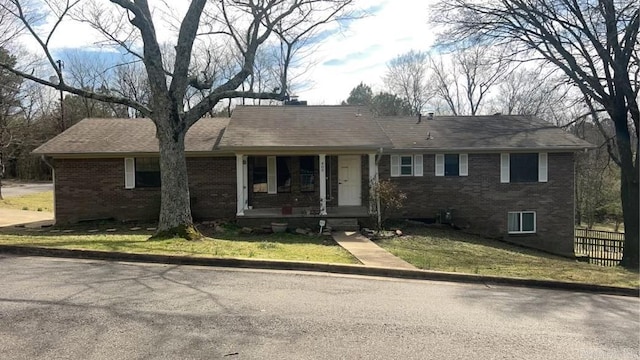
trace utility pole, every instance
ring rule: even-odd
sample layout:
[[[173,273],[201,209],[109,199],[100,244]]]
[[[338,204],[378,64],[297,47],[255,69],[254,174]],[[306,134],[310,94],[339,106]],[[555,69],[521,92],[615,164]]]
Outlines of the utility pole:
[[[61,131],[67,130],[66,129],[66,127],[64,115],[64,103],[63,90],[61,89],[59,90],[60,94],[60,125]],[[57,60],[56,62],[58,66],[59,74],[60,77],[59,82],[61,84],[63,83],[62,76],[62,71],[64,67],[64,62],[61,60]]]

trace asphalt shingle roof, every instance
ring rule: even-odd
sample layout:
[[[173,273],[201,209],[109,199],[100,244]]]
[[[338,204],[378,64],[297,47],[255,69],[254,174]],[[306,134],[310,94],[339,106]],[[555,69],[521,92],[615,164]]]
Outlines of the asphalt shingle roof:
[[[202,118],[188,132],[186,138],[186,152],[217,152],[285,150],[322,150],[361,149],[398,151],[416,149],[436,151],[468,151],[531,150],[538,149],[570,151],[593,147],[594,146],[544,121],[532,117],[499,115],[485,116],[436,116],[432,119],[423,116],[419,123],[417,117],[375,117],[366,107],[352,106],[239,106],[234,111],[232,118]],[[155,126],[150,119],[106,119],[91,118],[83,120],[35,150],[34,154],[57,155],[98,155],[148,153],[158,153],[158,142],[155,136]]]
[[[155,126],[150,119],[120,119],[88,118],[81,121],[33,151],[34,154],[55,154],[59,155],[92,154],[148,153],[158,153],[158,141],[155,136]],[[188,130],[185,141],[185,152],[208,152],[216,150],[221,136],[229,122],[229,118],[202,118]]]
[[[315,148],[363,148],[376,149],[380,147],[390,147],[391,143],[388,138],[377,125],[372,114],[368,108],[360,106],[239,106],[234,111],[229,125],[220,144],[221,149],[230,148],[239,149],[286,148],[308,149]]]
[[[424,116],[419,123],[417,117],[383,117],[377,118],[377,122],[388,136],[396,149],[466,150],[501,150],[536,149],[573,150],[593,147],[593,145],[545,121],[530,116],[498,115],[489,116],[434,116],[432,120]]]

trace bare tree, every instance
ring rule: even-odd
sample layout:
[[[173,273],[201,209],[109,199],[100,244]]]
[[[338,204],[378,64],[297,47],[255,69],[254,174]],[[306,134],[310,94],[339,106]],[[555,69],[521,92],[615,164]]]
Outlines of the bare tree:
[[[404,54],[399,55],[390,61],[387,65],[387,71],[384,77],[384,82],[390,92],[396,94],[407,101],[411,108],[412,115],[416,115],[422,112],[424,107],[432,96],[428,83],[427,53],[419,51],[412,50]]]
[[[637,144],[640,116],[638,104],[640,69],[640,44],[638,37],[640,22],[640,8],[635,0],[538,0],[534,1],[514,0],[455,0],[438,2],[434,10],[439,15],[432,20],[447,26],[447,39],[479,41],[499,46],[518,60],[535,58],[543,60],[561,70],[582,93],[588,105],[592,102],[606,111],[615,126],[615,139],[607,143],[610,158],[621,168],[621,196],[625,227],[625,245],[622,266],[638,270],[640,257],[639,240],[639,161]]]
[[[566,111],[577,105],[581,99],[572,91],[574,87],[567,83],[566,77],[554,75],[549,69],[538,67],[516,69],[505,76],[503,80],[497,88],[496,95],[492,100],[492,112],[498,112],[511,115],[526,115],[535,116],[552,122],[558,126],[564,126],[573,120],[572,111]]]
[[[151,97],[149,84],[147,76],[144,70],[144,64],[140,61],[133,61],[120,64],[116,66],[108,84],[110,91],[117,96],[131,99],[138,103],[148,103]],[[132,107],[127,107],[127,116],[136,118],[143,116],[140,110]]]
[[[580,121],[570,127],[571,132],[583,139],[600,146],[592,151],[577,154],[575,167],[576,171],[576,182],[575,186],[576,200],[576,224],[586,223],[587,227],[591,228],[595,222],[614,221],[617,232],[620,221],[621,209],[620,198],[615,185],[619,188],[619,171],[616,173],[606,148],[607,138],[612,138],[614,131],[614,127],[611,121],[602,121],[601,124],[608,134],[606,138],[593,122]]]
[[[1,5],[0,6],[0,47],[5,49],[10,47],[14,41],[21,33],[22,28],[19,24],[19,22],[10,12],[6,10],[4,5]],[[0,0],[0,5],[8,1],[6,0]]]
[[[429,80],[433,89],[434,97],[429,102],[430,106],[440,114],[449,113],[456,115],[464,114],[462,89],[459,80],[458,67],[452,62],[445,63],[444,56],[429,56],[429,62],[430,76]]]
[[[104,35],[110,45],[116,45],[132,56],[141,60],[145,68],[150,91],[148,102],[108,93],[101,93],[76,87],[65,82],[49,47],[52,36],[58,27],[78,5],[78,1],[44,1],[54,18],[53,25],[45,32],[32,21],[37,9],[27,7],[21,0],[9,0],[0,5],[23,23],[26,31],[38,42],[44,55],[59,78],[58,84],[38,77],[26,71],[19,71],[4,64],[0,66],[32,81],[85,97],[126,106],[135,109],[154,122],[160,150],[161,185],[161,204],[157,236],[179,236],[190,239],[201,236],[193,226],[191,213],[185,154],[185,134],[192,125],[225,98],[251,98],[284,99],[287,93],[287,78],[283,78],[278,92],[270,91],[237,90],[252,73],[258,48],[266,42],[282,24],[296,23],[295,19],[306,19],[298,22],[302,28],[313,26],[317,22],[326,22],[326,13],[332,14],[331,21],[346,12],[353,0],[320,1],[316,0],[224,0],[213,2],[202,0],[192,0],[176,25],[177,33],[173,39],[175,59],[169,63],[163,56],[162,45],[158,38],[158,24],[163,25],[172,20],[165,15],[175,13],[168,9],[164,12],[155,11],[146,0],[110,0],[111,5],[95,2],[93,8],[79,16]],[[192,72],[192,58],[196,39],[218,37],[221,43],[233,46],[242,56],[242,62],[229,77],[219,83],[215,83]],[[208,94],[188,109],[185,101],[189,88],[209,90]],[[300,30],[294,24],[287,33]],[[161,6],[170,6],[165,2]]]
[[[2,180],[5,174],[6,163],[11,155],[9,151],[19,139],[16,133],[16,116],[20,109],[19,95],[22,82],[21,78],[11,72],[4,69],[0,69],[0,199],[2,199]],[[5,49],[0,47],[0,62],[6,63],[10,66],[15,66],[16,58]]]
[[[509,72],[509,67],[501,56],[492,52],[485,46],[477,45],[466,48],[459,48],[449,53],[429,56],[428,63],[431,74],[430,83],[436,98],[446,104],[453,115],[478,115],[489,95],[491,89]]]

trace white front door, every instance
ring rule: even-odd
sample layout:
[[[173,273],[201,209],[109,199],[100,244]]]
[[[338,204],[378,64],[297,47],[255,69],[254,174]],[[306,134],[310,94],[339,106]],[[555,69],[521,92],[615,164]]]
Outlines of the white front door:
[[[338,206],[361,206],[361,157],[358,155],[350,155],[348,156],[338,156]]]

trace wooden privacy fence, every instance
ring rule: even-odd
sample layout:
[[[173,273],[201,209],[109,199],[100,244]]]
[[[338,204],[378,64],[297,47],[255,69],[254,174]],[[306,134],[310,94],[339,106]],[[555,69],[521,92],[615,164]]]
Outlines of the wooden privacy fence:
[[[614,266],[618,265],[622,258],[624,245],[624,233],[595,230],[581,229],[575,229],[574,250],[577,257],[587,257],[590,263],[605,266]]]

